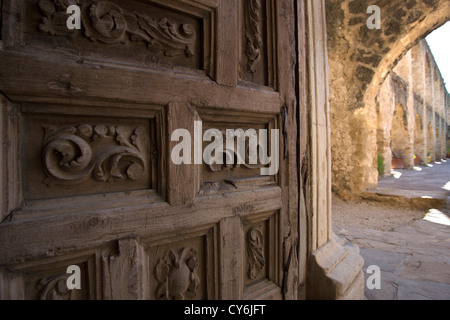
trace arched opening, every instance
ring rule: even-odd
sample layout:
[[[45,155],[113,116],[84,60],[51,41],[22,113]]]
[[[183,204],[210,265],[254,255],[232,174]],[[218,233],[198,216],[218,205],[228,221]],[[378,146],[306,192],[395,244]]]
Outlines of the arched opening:
[[[378,119],[379,95],[380,89],[396,65],[415,46],[430,33],[444,24],[450,19],[450,1],[410,1],[405,8],[405,2],[399,0],[381,1],[377,4],[382,10],[381,30],[369,30],[365,24],[367,17],[367,4],[362,1],[338,0],[327,2],[329,67],[330,71],[330,92],[333,189],[338,193],[360,193],[377,186],[378,182],[377,157],[379,158],[385,143],[381,138],[382,134]],[[412,97],[416,91],[424,103],[408,114],[412,115],[410,127],[412,127],[417,113],[421,113],[424,124],[430,120],[434,123],[426,114],[427,104],[433,107],[434,101],[428,101],[427,77],[423,63],[407,71],[416,82],[408,90],[408,109],[415,108]],[[414,131],[410,130],[412,162],[414,158]],[[417,49],[412,57],[420,55],[426,60],[427,53]],[[405,79],[409,84],[414,82],[410,79]],[[434,73],[430,82],[434,82]],[[429,93],[433,95],[433,88]]]
[[[427,163],[425,144],[425,139],[423,122],[422,117],[420,114],[416,114],[415,120],[414,137],[414,164],[415,166],[419,165],[423,165]]]
[[[391,132],[391,137],[392,169],[397,169],[410,168],[412,165],[409,160],[412,156],[412,152],[410,143],[410,139],[408,127],[407,115],[405,111],[405,107],[399,102],[395,107],[393,115],[392,125]]]

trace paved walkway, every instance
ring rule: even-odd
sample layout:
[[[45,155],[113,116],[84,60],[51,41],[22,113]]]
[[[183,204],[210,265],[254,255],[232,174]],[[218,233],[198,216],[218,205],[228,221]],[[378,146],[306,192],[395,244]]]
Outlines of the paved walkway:
[[[429,167],[416,167],[412,170],[398,169],[393,171],[393,175],[380,179],[378,187],[365,193],[365,199],[372,200],[399,203],[420,209],[426,210],[432,208],[443,208],[450,199],[450,159],[433,165]]]
[[[445,202],[450,198],[450,160],[418,171],[396,170],[398,178],[392,177],[385,178],[380,181],[379,188],[371,191],[372,195],[376,194],[388,197],[390,191],[396,197],[406,199],[405,205],[431,197],[437,197],[443,202],[430,202],[429,205],[441,204],[441,207],[428,206],[430,210],[424,220],[415,220],[405,225],[386,231],[347,227],[335,231],[338,236],[347,239],[360,246],[361,254],[365,260],[364,271],[367,279],[370,275],[366,273],[366,268],[372,265],[378,265],[381,270],[381,289],[368,290],[367,285],[365,292],[368,300],[421,300],[425,299],[438,300],[450,300],[450,201]]]

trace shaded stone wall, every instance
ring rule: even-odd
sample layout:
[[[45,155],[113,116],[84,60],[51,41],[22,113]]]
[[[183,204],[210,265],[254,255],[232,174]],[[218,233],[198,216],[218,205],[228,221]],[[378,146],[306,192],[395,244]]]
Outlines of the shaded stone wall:
[[[377,113],[378,99],[380,89],[392,69],[408,51],[429,33],[450,19],[450,2],[445,0],[409,1],[391,0],[368,1],[358,0],[326,0],[330,87],[331,131],[333,190],[342,193],[358,193],[377,185],[378,179],[377,163],[379,130]],[[378,5],[381,10],[381,29],[369,29],[366,23],[368,18],[367,9],[369,5]],[[410,90],[409,95],[415,91]]]

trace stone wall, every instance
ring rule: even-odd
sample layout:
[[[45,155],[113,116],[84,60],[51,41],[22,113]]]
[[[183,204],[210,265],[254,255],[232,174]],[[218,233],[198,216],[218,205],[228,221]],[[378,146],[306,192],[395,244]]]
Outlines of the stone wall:
[[[406,53],[429,33],[450,19],[450,2],[445,0],[434,0],[420,1],[382,0],[369,2],[360,0],[327,0],[327,18],[330,88],[332,167],[333,178],[332,185],[334,191],[343,194],[356,194],[377,185],[378,180],[377,159],[379,144],[376,137],[381,134],[379,130],[377,111],[380,90],[390,72]],[[381,29],[369,29],[366,23],[369,16],[367,10],[369,5],[378,5],[381,10]],[[421,95],[427,105],[430,99],[426,99],[428,92]],[[408,89],[408,98],[412,100],[409,96],[415,91]]]

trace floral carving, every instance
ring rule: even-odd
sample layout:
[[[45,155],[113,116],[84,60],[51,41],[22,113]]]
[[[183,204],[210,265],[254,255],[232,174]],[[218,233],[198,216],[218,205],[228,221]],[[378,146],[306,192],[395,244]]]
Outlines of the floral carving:
[[[179,56],[192,57],[197,36],[195,27],[191,24],[172,21],[164,17],[155,17],[141,13],[128,11],[109,1],[88,1],[81,2],[81,15],[84,34],[92,41],[107,44],[127,43],[143,41],[152,54],[162,54],[169,57]],[[44,33],[48,33],[54,36],[67,36],[77,31],[66,28],[66,22],[69,17],[65,10],[71,5],[77,5],[77,0],[39,0],[39,7],[42,14],[41,24],[39,26],[39,30]]]
[[[179,300],[192,299],[197,296],[200,282],[197,271],[199,265],[197,249],[183,248],[178,253],[171,250],[167,252],[163,258],[159,259],[155,272],[159,285],[157,291],[157,299],[162,300]]]
[[[260,226],[250,228],[247,234],[247,242],[248,264],[248,277],[252,280],[256,280],[260,277],[264,270],[265,266],[264,243],[264,236]]]
[[[256,62],[260,59],[263,42],[260,24],[261,22],[261,10],[262,12],[261,0],[245,0],[245,33],[246,43],[245,52],[248,59],[247,64],[247,71],[251,73],[257,72],[254,66]]]
[[[42,14],[41,24],[39,26],[39,30],[44,33],[48,33],[54,36],[65,36],[69,35],[74,31],[68,29],[66,23],[69,16],[66,12],[68,7],[72,5],[77,5],[77,0],[40,0],[38,4],[40,10]]]
[[[123,126],[115,126],[82,124],[77,127],[69,127],[58,129],[51,127],[45,127],[44,147],[42,154],[42,159],[45,172],[47,176],[44,183],[48,185],[73,185],[81,183],[90,178],[103,182],[128,179],[134,181],[142,179],[146,174],[147,169],[144,154],[143,138],[146,129],[142,126],[135,129],[129,129]]]
[[[40,300],[71,300],[73,291],[69,290],[67,286],[67,280],[69,276],[68,274],[63,274],[61,275],[54,276],[47,278],[41,279],[36,287],[41,291]]]

